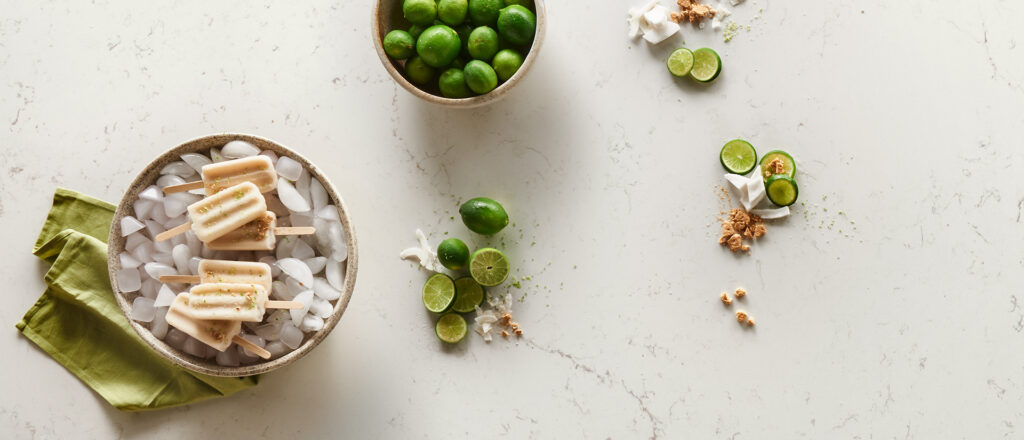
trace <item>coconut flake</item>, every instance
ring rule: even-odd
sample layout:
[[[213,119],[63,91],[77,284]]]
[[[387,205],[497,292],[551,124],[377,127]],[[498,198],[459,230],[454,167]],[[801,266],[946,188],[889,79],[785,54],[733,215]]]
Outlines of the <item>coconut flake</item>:
[[[791,214],[789,207],[774,208],[758,209],[754,209],[750,211],[751,214],[756,215],[764,219],[777,219],[786,217]]]

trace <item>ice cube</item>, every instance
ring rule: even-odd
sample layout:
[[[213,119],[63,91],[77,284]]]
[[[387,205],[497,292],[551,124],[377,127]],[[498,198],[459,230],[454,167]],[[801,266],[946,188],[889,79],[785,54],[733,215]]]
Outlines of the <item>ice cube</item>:
[[[292,300],[297,301],[303,304],[302,309],[290,309],[289,311],[292,319],[292,323],[297,326],[301,324],[303,318],[309,311],[315,293],[311,290],[306,290],[296,295]]]
[[[120,263],[122,268],[136,268],[142,263],[134,257],[128,252],[121,252],[119,256]]]
[[[141,279],[139,271],[134,268],[123,268],[116,273],[115,277],[120,291],[124,293],[138,291],[141,287]]]
[[[304,263],[309,266],[310,270],[314,275],[319,273],[324,270],[327,261],[327,257],[312,257],[314,258],[303,259]]]
[[[279,281],[274,281],[272,284],[272,289],[271,296],[276,299],[281,300],[287,301],[293,299],[295,295],[287,285],[285,282]]]
[[[168,325],[165,318],[169,307],[157,307],[155,311],[155,315],[150,327],[150,330],[154,337],[160,339],[164,339],[168,331]]]
[[[183,351],[191,355],[202,358],[206,356],[207,351],[206,350],[207,345],[194,338],[190,336],[186,338],[182,351]]]
[[[133,252],[137,247],[143,243],[152,241],[141,232],[137,232],[126,237],[125,242],[125,250],[129,252]]]
[[[179,234],[174,236],[170,238],[170,243],[174,246],[182,245],[186,244],[186,239],[184,235],[185,234]],[[188,220],[185,220],[181,223],[183,223]]]
[[[158,281],[147,277],[147,278],[142,281],[142,286],[140,289],[140,294],[146,298],[155,299],[158,297],[159,288],[161,287],[161,283]]]
[[[191,167],[197,172],[201,172],[203,166],[213,163],[211,159],[204,155],[195,153],[187,153],[182,155],[181,154],[181,159]]]
[[[180,193],[174,193],[165,197],[164,202],[164,209],[165,213],[169,219],[178,217],[185,213],[188,206],[202,199],[200,198],[202,197],[184,192]]]
[[[221,366],[236,367],[240,365],[238,351],[233,349],[228,349],[222,352],[218,352],[216,356],[216,360],[217,364]]]
[[[175,267],[180,275],[186,275],[190,273],[189,267],[190,251],[189,246],[185,244],[179,244],[173,248],[172,255]]]
[[[340,222],[340,218],[338,210],[335,205],[327,205],[317,209],[316,213],[316,217],[324,219],[329,221]]]
[[[142,263],[151,262],[153,261],[153,255],[155,251],[153,242],[147,240],[137,245],[134,250],[130,252],[132,256]]]
[[[139,198],[155,202],[162,202],[163,198],[163,194],[161,190],[155,185],[151,185],[139,193]]]
[[[187,182],[182,178],[176,175],[169,174],[159,177],[156,183],[157,187],[162,189],[169,186],[173,186],[183,184]]]
[[[303,260],[314,257],[315,253],[313,249],[306,243],[302,239],[297,240],[291,251],[291,257],[297,259]]]
[[[295,181],[295,187],[297,191],[302,197],[308,205],[312,205],[310,189],[311,176],[307,169],[303,169],[298,180]]]
[[[168,345],[175,348],[179,350],[184,349],[185,341],[190,338],[188,335],[174,328],[170,328],[164,340]]]
[[[147,220],[143,223],[145,223],[146,230],[149,237],[155,237],[159,234],[165,231],[166,229],[162,224],[154,220]]]
[[[210,155],[212,162],[216,163],[223,162],[229,159],[222,155],[220,149],[216,148],[211,148]]]
[[[283,343],[279,341],[272,341],[268,342],[265,348],[271,355],[271,359],[275,359],[286,353],[291,350]]]
[[[333,312],[333,306],[326,300],[322,298],[315,296],[311,304],[309,313],[315,316],[322,318],[328,318]]]
[[[174,292],[166,285],[162,285],[159,290],[159,292],[154,302],[154,307],[169,307],[173,302],[176,296]]]
[[[191,229],[182,235],[185,237],[185,241],[189,248],[189,255],[193,257],[199,256],[202,248],[202,243]]]
[[[297,328],[296,326],[289,322],[283,325],[280,335],[280,342],[281,342],[288,347],[293,350],[299,347],[302,342],[304,336],[302,331]]]
[[[310,193],[313,209],[318,210],[328,205],[329,201],[329,197],[326,190],[320,181],[313,177],[310,182]]]
[[[133,204],[133,209],[136,217],[140,219],[144,219],[149,218],[150,212],[155,204],[152,200],[138,199]]]
[[[338,289],[334,288],[325,278],[315,278],[314,281],[313,288],[316,295],[324,300],[331,301],[338,299],[341,295],[342,292]]]
[[[152,255],[154,262],[169,266],[174,264],[173,258],[170,252],[172,250],[167,248],[167,252],[157,252]],[[158,242],[154,245],[161,246],[157,243],[161,242]],[[168,242],[167,247],[169,248],[170,244]]]
[[[290,277],[295,278],[304,288],[312,288],[313,276],[308,266],[300,260],[295,258],[285,258],[283,259],[279,259],[276,264],[282,271]]]
[[[315,230],[314,235],[317,244],[317,248],[321,255],[329,257],[331,254],[330,225],[334,222],[331,222],[318,217],[314,219],[314,225]]]
[[[169,219],[165,212],[162,205],[162,200],[160,203],[156,203],[150,213],[150,219],[160,224],[166,223]]]
[[[133,300],[131,311],[131,316],[133,320],[141,322],[151,322],[155,315],[154,301],[152,299],[144,297],[138,297]]]
[[[131,216],[122,217],[120,224],[121,230],[121,236],[125,237],[144,228],[145,226],[142,222]]]
[[[300,330],[304,332],[311,332],[318,331],[324,327],[324,320],[318,316],[310,315],[306,315],[303,319],[299,327]]]
[[[325,267],[325,275],[330,285],[336,289],[340,290],[343,289],[344,283],[342,263],[329,258]]]
[[[271,275],[275,278],[279,276],[281,272],[279,267],[276,266],[276,261],[277,261],[276,257],[272,256],[266,256],[259,258],[258,262],[264,263],[270,266],[271,270]]]
[[[303,170],[302,164],[286,156],[281,156],[276,163],[275,169],[280,176],[291,181],[294,181],[298,180]]]
[[[196,170],[183,161],[176,161],[168,164],[163,167],[160,172],[161,175],[174,175],[182,177],[189,177],[196,174]]]
[[[282,236],[277,241],[276,250],[275,254],[278,259],[288,258],[290,256],[292,247],[295,245],[298,240],[295,236]]]
[[[282,277],[284,280],[289,292],[291,292],[293,298],[297,293],[304,291],[309,289],[301,285],[296,279],[283,275]]]
[[[175,275],[179,273],[172,267],[166,264],[158,263],[146,263],[143,267],[146,272],[151,278],[159,280],[160,276],[167,275]]]
[[[240,337],[262,348],[266,344],[265,340],[257,335],[244,334]],[[244,353],[250,356],[256,356],[256,354],[243,347]]]
[[[199,265],[202,259],[198,257],[191,257],[189,260],[189,274],[194,276],[199,274]]]
[[[330,258],[339,262],[346,260],[348,255],[347,242],[340,223],[335,222],[331,222],[329,228],[329,237],[331,241],[331,253]]]
[[[224,145],[221,150],[221,154],[229,158],[240,158],[258,155],[261,150],[250,143],[242,140],[233,140]]]
[[[256,335],[268,341],[274,341],[279,339],[282,326],[280,322],[276,324],[268,324],[257,327],[254,331]]]
[[[310,210],[310,206],[304,197],[287,181],[279,179],[277,190],[278,195],[282,203],[292,212],[306,212]]]
[[[291,323],[291,318],[290,313],[285,309],[278,309],[273,313],[264,321],[268,323],[267,325],[276,325],[280,326],[286,323]]]
[[[278,155],[273,151],[269,150],[264,150],[259,153],[259,155],[265,156],[271,159],[271,161],[275,163],[278,159]]]

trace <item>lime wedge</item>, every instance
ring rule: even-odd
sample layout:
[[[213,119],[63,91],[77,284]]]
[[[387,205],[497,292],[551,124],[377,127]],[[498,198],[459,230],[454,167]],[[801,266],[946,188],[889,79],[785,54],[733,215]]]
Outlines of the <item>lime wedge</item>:
[[[460,342],[464,338],[467,333],[468,327],[466,322],[462,316],[454,313],[449,313],[440,317],[435,327],[435,332],[438,338],[443,342],[452,344]]]
[[[694,56],[693,52],[685,48],[681,48],[674,51],[667,60],[667,68],[672,75],[676,77],[684,77],[690,73],[694,63]]]
[[[427,310],[436,313],[447,311],[454,301],[455,295],[455,285],[451,278],[446,275],[437,273],[431,276],[424,285],[422,296],[423,303]]]
[[[485,296],[483,287],[471,277],[463,277],[454,281],[455,289],[456,293],[455,300],[452,306],[452,310],[459,313],[466,313],[474,311],[474,308],[482,304]]]
[[[788,206],[793,204],[797,200],[798,192],[798,188],[796,182],[791,178],[784,174],[776,174],[767,179],[765,183],[767,196],[771,202],[779,206]]]
[[[754,169],[757,165],[757,154],[755,149],[749,142],[740,139],[736,139],[728,142],[723,146],[720,152],[720,162],[727,171],[734,174],[745,175]]]
[[[719,56],[714,50],[707,48],[701,48],[693,51],[694,60],[694,64],[690,72],[690,76],[694,79],[700,82],[710,82],[715,80],[721,72],[721,60]]]
[[[489,287],[498,285],[505,281],[509,274],[510,270],[510,266],[507,257],[500,251],[493,248],[484,248],[476,251],[473,255],[470,262],[470,273],[473,279],[483,286]]]

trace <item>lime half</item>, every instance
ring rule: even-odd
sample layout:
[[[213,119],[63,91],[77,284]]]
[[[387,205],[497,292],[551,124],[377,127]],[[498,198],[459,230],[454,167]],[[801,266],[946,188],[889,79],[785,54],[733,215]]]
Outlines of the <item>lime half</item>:
[[[736,139],[728,142],[723,146],[720,152],[720,160],[723,167],[729,172],[734,174],[745,175],[754,169],[757,165],[757,154],[755,149],[749,142],[740,139]]]
[[[434,274],[428,279],[423,288],[422,298],[424,306],[431,312],[440,313],[448,310],[454,301],[455,295],[455,285],[451,278],[443,274]]]
[[[676,77],[684,77],[688,75],[693,67],[694,63],[694,56],[693,52],[685,48],[679,48],[672,53],[667,60],[667,68],[672,75]]]
[[[456,294],[454,302],[452,306],[452,311],[460,313],[466,313],[474,311],[475,307],[479,306],[484,302],[484,288],[471,277],[463,277],[454,281]]]
[[[499,250],[492,248],[484,248],[476,251],[473,255],[470,262],[470,272],[473,279],[483,286],[489,287],[498,285],[505,281],[510,272],[510,266],[507,257]]]
[[[443,342],[452,344],[460,342],[464,338],[467,333],[468,327],[464,318],[460,315],[453,313],[449,313],[440,317],[435,327],[435,332],[438,338]]]
[[[719,56],[714,50],[707,48],[700,48],[693,52],[694,60],[693,66],[689,73],[692,78],[700,82],[710,82],[715,80],[721,72],[721,60]]]
[[[797,200],[798,192],[798,188],[796,182],[791,178],[784,174],[776,174],[767,179],[765,185],[767,196],[771,202],[779,206],[788,206],[793,204]]]
[[[795,161],[792,156],[785,152],[780,150],[774,150],[765,154],[760,161],[760,165],[766,179],[767,178],[775,174],[784,174],[791,178],[795,177],[796,168]],[[781,163],[782,169],[781,173],[777,173],[772,164],[776,159]]]

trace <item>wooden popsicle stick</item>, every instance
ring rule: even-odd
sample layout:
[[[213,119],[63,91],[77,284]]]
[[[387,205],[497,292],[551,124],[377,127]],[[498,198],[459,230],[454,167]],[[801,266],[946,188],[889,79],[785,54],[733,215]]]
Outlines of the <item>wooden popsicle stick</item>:
[[[191,222],[187,222],[185,223],[165,231],[157,235],[155,238],[156,241],[165,241],[173,237],[184,233],[191,229]]]
[[[191,275],[162,275],[159,279],[160,282],[165,283],[179,283],[196,284],[201,282],[200,277]]]
[[[292,301],[268,300],[265,304],[265,309],[300,309],[304,307],[303,302]]]
[[[274,227],[274,235],[310,235],[315,233],[317,230],[313,227]]]
[[[183,184],[173,185],[168,186],[163,188],[164,194],[176,193],[188,191],[196,189],[200,189],[204,187],[204,182],[200,180],[201,181],[188,182]]]
[[[256,354],[260,357],[264,359],[270,359],[271,353],[263,348],[245,339],[240,336],[236,335],[231,341],[235,343]]]

